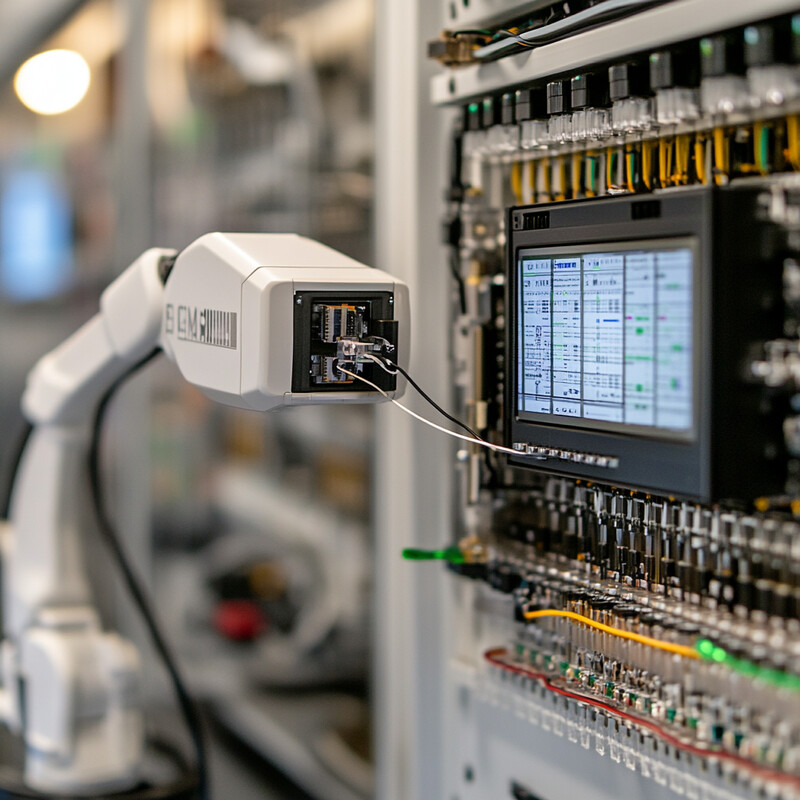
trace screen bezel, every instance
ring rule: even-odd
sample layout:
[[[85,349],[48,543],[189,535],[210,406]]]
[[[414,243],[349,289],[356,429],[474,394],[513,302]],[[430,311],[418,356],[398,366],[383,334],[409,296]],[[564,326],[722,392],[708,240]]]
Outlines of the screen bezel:
[[[647,196],[628,195],[511,207],[507,211],[506,286],[504,412],[504,443],[520,455],[507,455],[507,465],[555,475],[590,480],[613,486],[696,499],[711,497],[712,378],[715,368],[712,358],[712,327],[719,318],[711,304],[714,261],[714,213],[716,193],[712,187],[679,187]],[[585,245],[596,246],[692,237],[698,240],[698,254],[694,272],[700,286],[695,309],[701,332],[693,347],[699,363],[697,435],[694,441],[666,440],[586,428],[564,427],[548,422],[523,421],[516,418],[516,311],[514,303],[518,250],[551,247],[563,249]],[[563,451],[609,457],[605,464],[560,458]],[[529,448],[554,452],[554,456],[531,453]]]
[[[700,243],[697,236],[677,235],[678,236],[639,237],[613,241],[607,240],[577,244],[534,246],[526,245],[517,247],[514,252],[514,279],[512,283],[514,312],[511,317],[514,323],[513,336],[515,340],[513,368],[513,412],[516,420],[523,424],[542,424],[557,428],[608,433],[652,440],[690,443],[696,441],[699,431],[701,348],[702,329],[699,310],[702,306],[702,288],[700,262]],[[521,328],[523,316],[520,268],[523,259],[544,258],[559,256],[566,258],[596,253],[624,253],[649,252],[686,249],[691,251],[692,304],[691,425],[685,429],[677,429],[574,417],[520,410],[520,371],[522,351]]]

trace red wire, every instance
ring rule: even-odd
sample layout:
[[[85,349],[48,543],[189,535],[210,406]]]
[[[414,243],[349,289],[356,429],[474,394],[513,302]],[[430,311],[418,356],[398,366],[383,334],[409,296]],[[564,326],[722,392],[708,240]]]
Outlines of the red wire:
[[[483,653],[486,661],[505,670],[532,678],[540,682],[549,690],[555,693],[589,705],[601,708],[613,715],[649,729],[662,739],[679,749],[704,758],[713,758],[733,763],[767,779],[800,786],[800,778],[761,766],[741,756],[723,751],[704,748],[689,744],[667,732],[655,722],[625,712],[601,701],[555,686],[546,675],[503,660],[509,652],[504,648],[493,648]]]

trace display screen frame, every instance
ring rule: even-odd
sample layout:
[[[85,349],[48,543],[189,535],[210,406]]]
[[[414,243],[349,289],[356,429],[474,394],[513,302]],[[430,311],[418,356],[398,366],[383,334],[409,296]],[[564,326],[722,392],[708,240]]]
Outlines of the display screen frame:
[[[702,289],[700,262],[701,252],[699,237],[692,235],[676,235],[558,245],[536,246],[522,246],[515,249],[514,260],[515,279],[512,283],[514,290],[513,302],[515,307],[511,318],[515,323],[512,335],[516,342],[512,366],[514,373],[513,412],[518,422],[543,424],[564,428],[606,432],[661,441],[694,442],[697,438],[699,429],[701,362],[702,327],[700,314]],[[523,260],[560,256],[565,259],[587,255],[609,253],[615,254],[652,253],[689,249],[691,256],[691,363],[690,367],[691,395],[690,424],[685,428],[674,428],[561,415],[554,413],[528,411],[520,408],[523,361],[522,327],[524,319],[521,269]],[[583,327],[585,310],[581,307],[581,345],[584,346]]]
[[[726,325],[724,296],[738,293],[738,287],[725,288],[726,265],[716,265],[714,251],[718,248],[714,224],[717,194],[712,187],[684,188],[658,192],[647,197],[632,195],[557,202],[507,208],[506,270],[505,345],[503,397],[504,443],[520,455],[507,455],[507,465],[621,487],[697,499],[707,498],[712,494],[711,441],[716,418],[712,406],[712,389],[719,365],[732,356],[727,350],[717,351],[712,362],[712,343],[726,340],[712,336],[712,328]],[[664,240],[675,242],[692,239],[696,242],[693,267],[695,333],[693,342],[695,413],[695,428],[692,438],[656,438],[651,431],[612,430],[570,425],[552,415],[538,421],[520,419],[517,410],[517,291],[518,255],[520,251],[549,248],[562,253],[585,246],[590,248],[631,246],[643,248]],[[713,308],[711,302],[715,268],[724,284],[715,291]],[[738,245],[734,257],[739,258],[738,250],[749,251],[747,241]]]

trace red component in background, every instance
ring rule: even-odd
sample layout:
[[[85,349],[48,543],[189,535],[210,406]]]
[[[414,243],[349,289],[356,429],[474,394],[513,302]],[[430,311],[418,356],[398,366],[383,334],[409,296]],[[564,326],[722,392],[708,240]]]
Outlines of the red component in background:
[[[261,610],[255,603],[245,600],[226,600],[220,602],[214,611],[213,622],[215,629],[225,638],[236,641],[251,641],[255,639],[265,631],[267,627],[266,620]]]

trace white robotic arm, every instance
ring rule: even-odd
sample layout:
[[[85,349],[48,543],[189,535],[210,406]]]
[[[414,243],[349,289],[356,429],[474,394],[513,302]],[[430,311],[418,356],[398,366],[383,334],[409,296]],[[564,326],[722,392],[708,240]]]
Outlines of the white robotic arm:
[[[214,234],[201,237],[180,254],[155,248],[146,252],[102,294],[99,314],[33,367],[23,399],[23,411],[34,427],[15,482],[9,523],[0,527],[3,569],[3,639],[0,649],[0,720],[23,735],[26,745],[26,783],[42,791],[90,795],[130,787],[138,781],[143,744],[143,726],[137,698],[138,658],[135,647],[115,634],[102,631],[83,570],[80,533],[87,521],[87,453],[97,404],[113,383],[156,347],[161,347],[187,380],[216,401],[262,411],[286,404],[333,402],[378,402],[385,398],[336,368],[343,362],[392,395],[400,394],[394,378],[368,359],[382,353],[403,364],[408,354],[408,295],[405,285],[315,242],[290,234]]]

